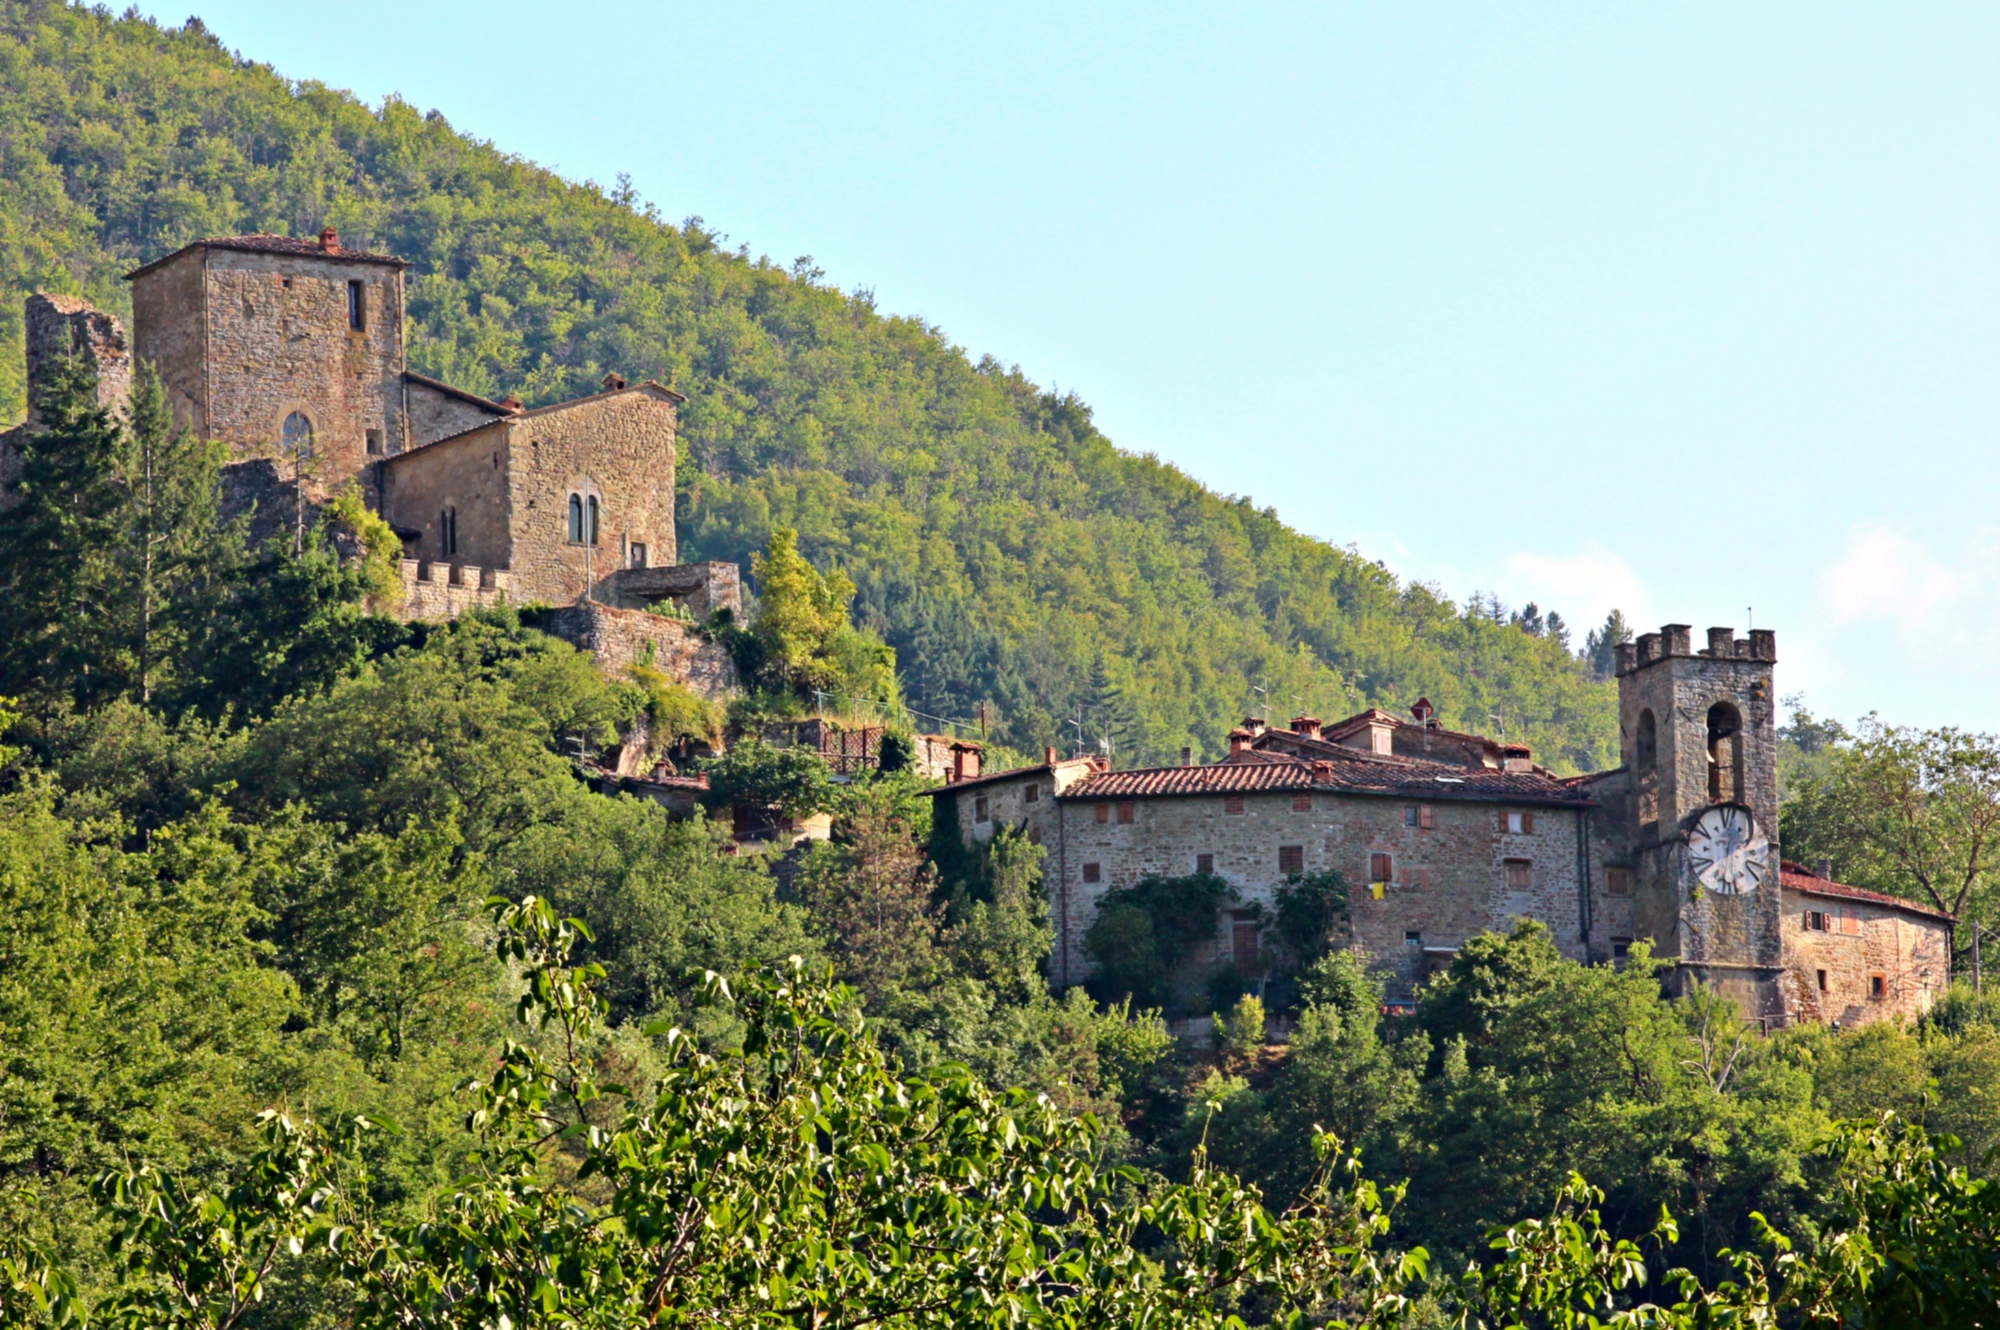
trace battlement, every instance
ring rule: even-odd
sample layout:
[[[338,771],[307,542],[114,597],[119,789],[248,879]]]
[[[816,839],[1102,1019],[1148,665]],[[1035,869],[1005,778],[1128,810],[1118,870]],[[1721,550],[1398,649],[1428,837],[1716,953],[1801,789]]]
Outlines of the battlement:
[[[1643,634],[1633,643],[1619,644],[1615,649],[1616,675],[1623,676],[1650,665],[1673,658],[1693,658],[1740,661],[1748,663],[1771,664],[1776,663],[1775,633],[1770,630],[1751,630],[1747,638],[1736,638],[1731,627],[1713,627],[1708,630],[1708,646],[1699,650],[1693,649],[1691,625],[1669,623],[1656,633]]]
[[[511,601],[514,585],[512,575],[507,571],[467,564],[402,559],[400,565],[404,596],[401,616],[409,621],[450,618],[472,608],[502,605]]]

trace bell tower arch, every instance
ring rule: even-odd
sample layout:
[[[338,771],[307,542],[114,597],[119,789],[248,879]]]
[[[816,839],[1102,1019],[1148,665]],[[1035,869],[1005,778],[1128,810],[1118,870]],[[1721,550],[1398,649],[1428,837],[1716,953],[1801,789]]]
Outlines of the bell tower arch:
[[[1730,628],[1710,628],[1705,648],[1695,649],[1690,625],[1671,624],[1617,649],[1621,742],[1628,783],[1627,831],[1631,848],[1635,922],[1661,958],[1674,960],[1677,991],[1697,981],[1733,997],[1749,1017],[1780,1016],[1781,958],[1774,632],[1758,629],[1739,639]]]

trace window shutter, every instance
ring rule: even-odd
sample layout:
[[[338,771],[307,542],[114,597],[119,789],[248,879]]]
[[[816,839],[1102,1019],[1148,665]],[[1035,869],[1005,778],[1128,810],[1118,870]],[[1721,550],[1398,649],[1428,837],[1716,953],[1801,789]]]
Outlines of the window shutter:
[[[1421,830],[1429,830],[1434,829],[1434,810],[1431,806],[1426,805],[1418,807],[1419,818],[1418,825]]]
[[[1534,829],[1534,815],[1530,810],[1522,813],[1522,827],[1524,833],[1532,833]]]

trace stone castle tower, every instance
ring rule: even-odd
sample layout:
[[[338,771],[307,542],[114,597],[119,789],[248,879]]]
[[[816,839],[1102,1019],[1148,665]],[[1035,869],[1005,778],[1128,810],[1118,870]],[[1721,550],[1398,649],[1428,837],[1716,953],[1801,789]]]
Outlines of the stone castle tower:
[[[1695,980],[1733,997],[1750,1017],[1780,1015],[1782,958],[1776,757],[1775,635],[1760,629],[1739,640],[1729,628],[1710,628],[1706,648],[1694,649],[1688,625],[1669,625],[1618,649],[1617,671],[1625,790],[1611,810],[1631,873],[1633,920],[1638,935],[1653,939],[1656,955],[1676,961],[1679,984]]]
[[[136,356],[157,368],[179,418],[198,434],[228,443],[236,460],[271,459],[288,482],[296,475],[308,491],[323,494],[360,475],[370,460],[403,452],[413,444],[404,392],[404,260],[343,248],[331,227],[313,241],[266,236],[213,238],[187,246],[131,272]]]

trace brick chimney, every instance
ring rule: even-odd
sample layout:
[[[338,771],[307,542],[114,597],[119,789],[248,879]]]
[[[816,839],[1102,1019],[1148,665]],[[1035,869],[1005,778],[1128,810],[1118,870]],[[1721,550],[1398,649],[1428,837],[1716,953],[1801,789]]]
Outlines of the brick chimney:
[[[1051,745],[1045,748],[1045,764],[1052,767],[1058,762],[1058,755],[1056,747]]]
[[[1191,746],[1183,746],[1180,751],[1180,765],[1183,767],[1189,767],[1193,765],[1192,752]]]
[[[1814,872],[1817,877],[1830,881],[1833,877],[1833,864],[1830,859],[1822,858],[1816,862]]]
[[[604,391],[615,391],[623,389],[627,386],[627,382],[623,376],[614,371],[606,374],[602,382]]]
[[[340,246],[337,230],[329,225],[319,233],[319,241],[322,251],[330,254],[340,252]]]
[[[503,411],[509,414],[518,414],[523,408],[523,403],[517,396],[509,395],[499,400],[497,404]]]
[[[1263,717],[1252,716],[1246,718],[1243,726],[1253,737],[1263,734],[1268,727]]]
[[[1255,736],[1248,727],[1239,727],[1228,734],[1229,750],[1232,754],[1236,754],[1248,751]]]
[[[1293,732],[1307,738],[1316,740],[1321,738],[1321,721],[1315,717],[1304,715],[1293,717],[1290,726]]]

